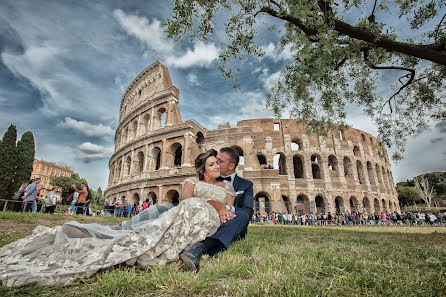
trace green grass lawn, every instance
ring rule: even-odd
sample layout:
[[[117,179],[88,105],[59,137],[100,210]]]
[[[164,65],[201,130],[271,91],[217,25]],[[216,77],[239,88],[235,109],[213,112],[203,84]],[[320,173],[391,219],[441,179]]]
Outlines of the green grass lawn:
[[[200,273],[193,273],[185,270],[182,264],[177,262],[144,270],[133,267],[114,269],[99,273],[91,278],[82,280],[70,286],[5,288],[0,287],[0,296],[268,296],[446,296],[446,227],[308,227],[257,225],[250,225],[248,239],[232,244],[229,250],[216,256],[202,260]],[[115,218],[87,218],[83,216],[43,215],[0,213],[1,235],[0,245],[4,245],[16,239],[30,234],[33,227],[38,224],[53,226],[74,219],[84,222],[91,221],[109,224],[113,224],[123,220]]]

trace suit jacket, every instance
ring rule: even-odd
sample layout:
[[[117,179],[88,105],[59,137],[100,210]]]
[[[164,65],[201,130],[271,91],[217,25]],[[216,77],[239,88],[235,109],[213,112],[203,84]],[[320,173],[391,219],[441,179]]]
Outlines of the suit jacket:
[[[253,183],[246,179],[242,178],[237,175],[235,175],[233,183],[233,187],[236,192],[235,202],[234,204],[235,208],[235,212],[242,211],[248,214],[248,218],[252,218],[254,210],[253,209]],[[245,238],[247,231],[247,226],[240,235],[241,238]]]

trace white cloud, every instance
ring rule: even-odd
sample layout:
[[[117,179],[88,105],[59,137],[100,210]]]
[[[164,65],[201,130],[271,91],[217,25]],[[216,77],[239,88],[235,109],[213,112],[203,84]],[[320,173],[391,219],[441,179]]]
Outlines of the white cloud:
[[[200,66],[205,67],[209,66],[212,62],[218,58],[218,51],[213,43],[209,44],[205,44],[200,41],[194,44],[194,50],[187,49],[185,54],[181,56],[171,56],[167,57],[167,64],[181,68],[186,68],[192,66]]]
[[[188,48],[185,53],[176,54],[181,51],[175,47],[175,43],[171,40],[166,38],[164,31],[159,20],[155,18],[150,20],[143,16],[127,14],[123,11],[119,9],[112,11],[115,18],[128,35],[135,37],[143,43],[147,48],[155,51],[164,56],[163,58],[166,62],[167,65],[174,66],[180,68],[185,68],[193,66],[207,67],[215,60],[218,58],[218,50],[214,43],[206,44],[201,41],[194,42],[192,49]]]
[[[107,148],[103,146],[91,143],[92,142],[85,142],[80,145],[76,148],[81,152],[76,157],[77,160],[80,160],[87,163],[92,161],[109,158],[113,152],[113,148]]]
[[[193,86],[200,86],[200,81],[198,79],[197,75],[196,75],[192,73],[191,73],[187,75],[187,79],[189,83]]]
[[[263,68],[265,69],[261,70],[256,69],[255,71],[257,72],[261,72],[260,76],[259,77],[262,82],[263,82],[265,90],[266,89],[271,89],[279,79],[280,77],[281,72],[280,71],[270,74],[269,73],[269,69]]]
[[[126,32],[131,36],[135,37],[144,43],[148,47],[162,53],[162,52],[170,54],[174,49],[174,42],[166,38],[163,30],[161,26],[161,22],[155,18],[150,22],[146,17],[134,15],[126,14],[123,10],[117,9],[113,11],[114,17]]]
[[[265,52],[265,57],[271,58],[274,62],[277,62],[283,60],[288,60],[293,58],[291,49],[291,45],[287,44],[282,50],[279,46],[277,46],[273,43],[269,43],[268,45],[259,47]]]
[[[59,124],[61,127],[70,128],[87,136],[91,137],[110,136],[114,136],[114,131],[111,127],[100,124],[98,125],[94,125],[84,121],[78,121],[69,117],[66,117],[64,121]]]

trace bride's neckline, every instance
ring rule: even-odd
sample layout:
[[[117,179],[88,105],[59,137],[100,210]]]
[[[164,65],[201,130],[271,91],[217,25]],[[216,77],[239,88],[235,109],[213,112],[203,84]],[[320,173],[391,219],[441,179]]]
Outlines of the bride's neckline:
[[[204,181],[201,180],[197,181],[208,185],[209,185],[223,189],[225,189],[225,187],[218,186],[217,184],[218,182],[215,184],[208,183]]]

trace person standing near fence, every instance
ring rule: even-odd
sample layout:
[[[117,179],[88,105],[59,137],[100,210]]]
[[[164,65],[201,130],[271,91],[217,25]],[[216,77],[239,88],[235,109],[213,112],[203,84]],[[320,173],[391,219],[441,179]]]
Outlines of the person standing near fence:
[[[37,212],[37,207],[33,207],[33,205],[37,203],[36,202],[38,190],[37,188],[39,183],[41,179],[38,177],[33,179],[33,180],[26,188],[23,202],[25,203],[25,211],[30,211],[31,209],[33,213]]]
[[[76,214],[83,214],[84,212],[85,205],[87,201],[87,198],[88,192],[85,184],[81,184],[81,190],[78,190],[76,186],[73,184],[72,186],[73,190],[74,190],[79,193],[79,196],[75,205],[77,207]]]
[[[56,206],[57,197],[55,193],[54,194],[55,188],[56,187],[53,187],[48,195],[47,195],[45,203],[45,209],[44,213],[49,213],[53,214]]]

